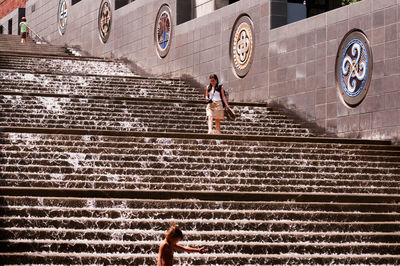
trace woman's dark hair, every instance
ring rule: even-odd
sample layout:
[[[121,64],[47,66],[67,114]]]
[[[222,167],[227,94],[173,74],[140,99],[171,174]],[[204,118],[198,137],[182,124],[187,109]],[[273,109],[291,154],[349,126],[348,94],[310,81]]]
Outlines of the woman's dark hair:
[[[218,88],[219,84],[219,80],[217,75],[215,74],[211,74],[209,77],[209,79],[215,79],[216,81],[216,88]],[[210,91],[212,88],[211,82],[208,87],[208,91]]]
[[[183,238],[183,234],[179,227],[175,223],[171,225],[166,234],[166,237],[169,238],[178,238],[182,240]]]

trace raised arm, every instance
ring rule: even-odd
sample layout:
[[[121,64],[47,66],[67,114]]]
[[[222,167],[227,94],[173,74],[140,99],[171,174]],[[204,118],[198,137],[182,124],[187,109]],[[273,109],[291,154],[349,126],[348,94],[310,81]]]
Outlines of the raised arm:
[[[204,253],[208,251],[208,250],[203,247],[199,248],[195,248],[187,246],[179,245],[181,244],[176,244],[175,249],[177,250],[193,253],[197,252],[202,253]]]

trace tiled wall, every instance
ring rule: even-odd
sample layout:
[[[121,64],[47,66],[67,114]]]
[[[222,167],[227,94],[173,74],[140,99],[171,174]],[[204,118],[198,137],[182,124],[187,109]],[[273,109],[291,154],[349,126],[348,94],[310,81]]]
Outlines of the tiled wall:
[[[395,139],[400,137],[400,109],[399,64],[399,36],[400,28],[399,19],[400,1],[395,0],[375,1],[364,0],[356,4],[351,5],[270,31],[269,68],[270,79],[269,86],[269,100],[276,102],[295,110],[299,114],[311,121],[316,121],[320,126],[345,137],[355,137],[385,139],[390,138]],[[350,30],[355,28],[360,29],[367,35],[373,50],[374,67],[372,84],[364,101],[357,108],[349,108],[344,105],[337,93],[335,77],[335,62],[339,45],[344,35]]]
[[[340,136],[380,139],[400,139],[400,105],[399,32],[400,0],[367,0],[301,21],[271,30],[271,13],[270,0],[243,0],[217,10],[211,14],[175,26],[169,54],[163,60],[157,55],[154,43],[154,27],[157,11],[163,3],[169,4],[172,12],[172,17],[176,17],[175,0],[137,0],[121,9],[114,11],[111,34],[107,43],[103,45],[98,36],[97,19],[100,2],[84,0],[70,8],[66,33],[62,37],[57,30],[57,16],[58,0],[30,0],[27,4],[27,16],[32,26],[42,35],[56,44],[76,45],[96,56],[117,57],[125,57],[131,60],[140,68],[151,75],[180,77],[188,76],[205,85],[209,74],[217,73],[230,93],[231,101],[274,102],[295,111],[298,115]],[[372,46],[374,60],[373,81],[364,102],[355,108],[349,108],[344,105],[338,95],[335,78],[335,62],[339,44],[347,32],[355,27],[366,33]],[[237,78],[232,71],[229,53],[229,45],[232,28],[237,17],[244,12],[253,19],[255,34],[255,58],[251,69],[245,78]],[[30,14],[29,6],[34,4],[36,11]],[[273,0],[278,5],[284,0]]]

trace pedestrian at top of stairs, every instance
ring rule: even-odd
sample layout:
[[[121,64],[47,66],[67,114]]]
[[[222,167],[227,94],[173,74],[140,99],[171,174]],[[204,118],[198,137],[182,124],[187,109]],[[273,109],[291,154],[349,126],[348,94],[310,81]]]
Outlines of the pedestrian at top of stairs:
[[[29,25],[26,20],[26,17],[24,17],[20,20],[22,20],[19,25],[20,26],[21,38],[21,43],[26,43],[26,39],[29,34]]]
[[[166,234],[165,239],[161,244],[159,249],[158,262],[158,266],[173,266],[173,256],[175,251],[180,251],[193,252],[191,253],[197,252],[204,253],[209,251],[203,247],[201,248],[194,248],[178,244],[179,241],[183,239],[183,234],[179,227],[174,223],[168,230]]]
[[[207,87],[205,97],[206,95],[206,102],[207,104],[206,111],[208,127],[208,134],[214,134],[213,127],[213,121],[215,121],[215,129],[216,127],[215,133],[220,135],[221,131],[220,126],[220,121],[224,119],[224,108],[229,108],[228,102],[225,96],[223,86],[219,84],[218,78],[216,74],[211,74],[209,77],[210,84]]]

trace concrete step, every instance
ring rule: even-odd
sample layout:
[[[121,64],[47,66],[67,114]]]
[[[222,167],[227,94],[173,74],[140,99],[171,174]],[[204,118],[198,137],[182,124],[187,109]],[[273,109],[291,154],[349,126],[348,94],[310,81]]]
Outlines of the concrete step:
[[[326,202],[318,202],[274,201],[262,202],[254,201],[202,201],[194,199],[182,200],[175,199],[171,200],[139,199],[98,198],[50,197],[10,196],[3,195],[0,199],[0,205],[3,206],[4,215],[9,208],[22,208],[41,209],[46,210],[50,213],[52,208],[59,209],[79,209],[83,212],[89,213],[92,210],[110,210],[112,214],[104,218],[125,218],[124,211],[132,212],[133,209],[177,209],[200,210],[204,209],[211,210],[223,210],[230,211],[234,213],[244,210],[267,211],[276,211],[321,212],[349,212],[368,213],[372,212],[381,213],[400,213],[400,205],[396,203],[362,203],[358,202],[352,203]],[[321,227],[319,231],[324,232],[331,230],[329,227],[325,228]],[[163,225],[157,225],[158,230],[162,230]],[[224,220],[220,221],[225,224],[230,221]],[[89,214],[88,217],[93,216]],[[56,219],[57,217],[51,218]]]
[[[145,200],[98,199],[94,198],[14,197],[5,196],[1,201],[3,206],[1,213],[6,212],[8,216],[2,215],[0,219],[5,238],[0,243],[3,251],[1,259],[23,259],[27,262],[28,257],[21,257],[21,252],[37,254],[45,254],[43,261],[54,262],[52,255],[61,252],[65,255],[71,252],[82,257],[89,252],[97,254],[108,254],[107,258],[128,253],[133,254],[139,249],[146,254],[151,254],[150,258],[156,259],[156,251],[165,231],[165,227],[173,221],[179,220],[180,227],[185,229],[185,238],[183,244],[194,246],[206,246],[212,254],[232,254],[253,255],[260,259],[265,254],[288,258],[294,254],[308,253],[309,259],[320,254],[330,255],[331,259],[350,257],[354,259],[361,255],[369,260],[387,258],[396,259],[400,224],[398,217],[388,221],[387,216],[399,215],[399,204],[377,204],[355,203],[350,204],[310,202],[305,203],[285,201],[281,202],[259,202],[176,200],[165,201]],[[348,212],[352,217],[342,219]],[[224,263],[229,263],[221,257],[217,257]],[[371,209],[382,210],[374,214]],[[333,217],[324,219],[324,215]]]
[[[201,220],[206,223],[210,220],[230,220],[231,222],[248,220],[255,221],[281,220],[300,221],[328,222],[352,222],[356,221],[361,223],[366,222],[400,222],[400,213],[374,212],[339,211],[328,211],[324,210],[318,211],[290,210],[251,210],[219,209],[187,209],[172,206],[164,209],[153,205],[152,208],[142,209],[108,208],[87,207],[83,209],[64,207],[49,207],[47,208],[39,206],[30,207],[20,206],[15,207],[11,206],[3,206],[0,211],[3,215],[5,214],[9,217],[19,217],[20,219],[37,217],[38,218],[53,218],[62,217],[66,218],[89,219],[94,218],[99,219],[104,218],[125,219],[158,220],[170,220],[174,219],[179,220]],[[217,231],[223,229],[215,228]],[[268,202],[263,203],[268,205]]]
[[[0,53],[0,69],[9,70],[27,71],[40,73],[81,74],[109,75],[126,76],[134,76],[130,69],[123,63],[96,59],[90,60],[86,58],[74,57],[68,58],[62,57],[36,57],[18,56],[14,55],[11,57]]]
[[[72,151],[68,149],[64,149],[57,157],[60,166],[66,166],[71,165],[67,161],[71,160],[72,155],[76,154],[80,160],[87,162],[87,165],[98,166],[105,166],[109,163],[117,163],[128,164],[134,162],[147,162],[182,163],[197,164],[201,165],[206,164],[224,164],[232,166],[236,165],[251,164],[257,167],[263,165],[293,165],[331,167],[358,167],[361,163],[365,167],[380,168],[384,169],[391,168],[400,168],[400,162],[392,157],[388,157],[389,161],[382,160],[378,157],[370,161],[359,157],[359,160],[355,160],[351,157],[338,159],[333,156],[328,155],[324,156],[314,155],[308,157],[301,154],[290,154],[286,157],[275,152],[271,154],[270,158],[259,156],[237,157],[232,153],[228,153],[216,154],[212,152],[197,154],[193,151],[188,151],[184,154],[167,154],[163,151],[158,150],[138,149],[132,149],[126,153],[116,154],[111,153],[102,155],[95,153]],[[36,153],[32,155],[27,152],[4,152],[3,164],[11,164],[18,161],[26,165],[43,164],[54,160],[54,153],[50,152]],[[303,160],[307,160],[306,164]]]
[[[44,87],[50,83],[59,86],[67,84],[70,86],[79,88],[80,87],[84,88],[92,86],[97,87],[105,87],[109,89],[109,86],[124,86],[128,88],[134,86],[141,85],[146,85],[151,89],[164,88],[168,88],[172,90],[178,90],[183,89],[183,91],[187,92],[191,90],[196,91],[200,89],[193,87],[184,80],[169,78],[151,77],[121,76],[108,76],[100,75],[102,76],[92,75],[87,73],[79,75],[69,74],[44,74],[38,73],[7,70],[0,70],[1,75],[0,79],[7,84],[12,84],[20,86],[32,85],[33,87],[38,86]]]
[[[272,152],[292,154],[293,153],[329,155],[350,156],[376,155],[382,157],[383,153],[388,157],[398,156],[400,151],[400,146],[390,145],[390,142],[353,139],[331,138],[323,137],[317,138],[313,137],[309,138],[277,137],[258,137],[257,140],[250,140],[245,138],[235,139],[231,136],[223,139],[223,135],[218,136],[206,135],[185,135],[181,137],[179,134],[174,134],[175,138],[171,138],[172,135],[160,134],[137,136],[120,136],[76,134],[63,132],[54,132],[46,134],[40,133],[20,133],[17,128],[4,128],[4,141],[0,145],[6,150],[31,150],[26,144],[27,142],[34,146],[40,151],[48,151],[54,149],[59,149],[63,150],[68,148],[83,149],[89,153],[93,148],[93,152],[101,152],[105,150],[111,153],[126,153],[133,148],[138,149],[155,150],[159,149],[163,150],[168,149],[173,154],[180,154],[181,152],[194,151],[197,153],[221,152],[226,156],[233,152],[238,157],[253,155],[263,157]],[[28,129],[21,129],[27,132]]]
[[[67,188],[112,189],[117,190],[121,189],[138,190],[150,189],[153,190],[182,190],[205,191],[210,190],[214,191],[271,192],[306,192],[310,193],[318,191],[319,193],[323,192],[328,193],[347,193],[400,194],[399,186],[400,182],[359,181],[356,180],[348,182],[338,182],[334,180],[310,180],[302,181],[287,179],[281,181],[260,179],[257,183],[246,180],[248,183],[244,184],[220,184],[220,180],[206,182],[196,179],[199,183],[195,184],[189,181],[185,182],[180,178],[176,178],[175,182],[169,180],[171,178],[165,178],[141,177],[142,182],[135,181],[136,177],[131,181],[120,176],[113,176],[107,179],[116,179],[119,181],[101,181],[77,180],[72,176],[73,180],[69,180],[63,175],[60,177],[64,180],[59,180],[60,176],[50,176],[51,179],[35,179],[30,173],[21,173],[27,179],[17,178],[14,179],[4,178],[0,181],[0,186],[19,187],[55,187],[69,189]],[[245,183],[241,179],[239,183]],[[232,179],[229,183],[233,183]]]
[[[348,255],[344,254],[337,255],[319,254],[305,254],[298,253],[287,255],[283,254],[279,255],[273,254],[259,255],[220,253],[219,254],[209,253],[201,255],[197,254],[191,254],[179,253],[174,255],[175,261],[180,265],[243,265],[247,264],[262,265],[281,264],[279,265],[313,264],[386,264],[395,265],[400,263],[400,256],[388,255],[366,254],[361,255],[353,254]],[[0,254],[0,262],[6,262],[18,264],[25,263],[58,264],[108,264],[131,265],[155,265],[157,262],[157,253],[143,254],[135,254],[134,257],[123,254],[97,253],[98,254],[88,253],[73,254],[52,252],[34,252],[30,253],[10,253]]]
[[[321,149],[322,145],[316,144],[312,147],[309,145],[299,145],[299,143],[286,143],[286,145],[276,146],[274,142],[258,143],[258,147],[251,150],[246,149],[246,144],[251,144],[251,142],[237,141],[234,147],[229,147],[229,143],[219,143],[225,148],[204,148],[205,145],[215,145],[215,143],[189,143],[191,141],[178,143],[163,144],[159,143],[149,144],[143,143],[131,138],[131,142],[112,143],[104,143],[102,146],[92,142],[83,142],[79,141],[75,144],[68,141],[52,142],[52,147],[39,142],[35,143],[36,151],[44,154],[54,152],[83,153],[93,157],[109,159],[113,156],[128,156],[134,154],[143,154],[157,156],[163,155],[165,152],[159,149],[169,149],[169,155],[174,158],[180,156],[193,156],[193,154],[206,158],[214,158],[222,157],[238,159],[265,159],[269,157],[273,160],[281,159],[284,160],[290,159],[297,160],[311,159],[309,160],[340,161],[345,162],[349,161],[362,163],[367,162],[371,163],[375,162],[398,163],[398,158],[400,152],[395,150],[377,150],[384,147],[376,147],[377,151],[371,147],[363,147],[360,145],[361,148],[371,148],[370,150],[355,150],[350,147],[342,146],[340,152],[332,148]],[[4,154],[11,158],[17,158],[22,154],[31,152],[24,145],[11,144],[0,144],[4,150]],[[107,155],[103,154],[107,151]]]
[[[28,42],[24,44],[17,42],[8,42],[0,41],[0,53],[3,54],[26,55],[25,56],[33,55],[37,55],[39,54],[43,56],[70,56],[70,54],[65,47],[54,46],[47,44],[40,44],[32,42]]]
[[[366,203],[389,203],[400,202],[400,195],[396,194],[349,193],[301,192],[255,192],[205,191],[183,190],[152,190],[148,189],[140,190],[125,189],[121,190],[112,189],[76,188],[58,188],[38,187],[34,188],[28,187],[12,187],[2,186],[0,191],[3,195],[16,196],[29,196],[64,197],[68,196],[73,197],[90,197],[97,198],[107,196],[107,197],[122,198],[153,199],[162,199],[166,200],[173,199],[188,199],[195,198],[201,200],[218,200],[227,201],[231,200],[248,201],[280,201],[295,200],[301,202],[317,201],[320,202],[329,202],[331,201],[345,203],[361,202]]]
[[[341,154],[332,152],[332,153],[307,147],[302,148],[280,147],[268,146],[269,143],[255,151],[240,152],[236,149],[229,150],[217,149],[211,150],[203,148],[203,145],[188,144],[164,145],[148,145],[141,143],[131,143],[124,144],[132,146],[132,148],[116,144],[115,147],[110,146],[106,147],[99,147],[86,145],[78,146],[69,146],[68,143],[54,143],[53,148],[39,143],[35,144],[37,152],[45,154],[55,152],[83,153],[90,157],[103,158],[107,160],[113,157],[122,156],[128,156],[132,154],[142,154],[157,156],[165,154],[159,149],[171,149],[170,153],[171,157],[186,156],[192,156],[195,154],[200,157],[209,158],[213,158],[224,157],[238,159],[257,159],[270,157],[274,160],[280,159],[285,160],[289,159],[298,160],[311,159],[309,160],[339,161],[346,162],[348,161],[361,163],[366,162],[371,163],[375,162],[398,163],[399,152],[395,151],[366,150],[354,152],[356,151],[343,149]],[[0,144],[4,150],[4,156],[11,158],[16,158],[23,157],[25,153],[31,152],[23,146],[16,146],[9,144]],[[107,155],[103,154],[107,151]]]
[[[76,76],[64,75],[60,76],[27,73],[23,75],[9,72],[2,72],[0,88],[4,94],[13,93],[23,93],[23,95],[33,94],[40,95],[51,94],[54,96],[60,95],[62,97],[74,95],[87,97],[88,95],[92,96],[101,96],[133,98],[141,98],[169,99],[203,100],[204,96],[200,94],[198,89],[191,87],[184,83],[178,80],[162,79],[124,78],[123,80],[112,77],[105,76],[100,78],[92,76]]]
[[[212,231],[214,233],[197,231],[185,231],[184,237],[185,241],[220,242],[253,242],[274,243],[278,242],[295,243],[301,242],[326,243],[332,243],[351,242],[358,243],[362,242],[377,243],[396,243],[400,237],[400,233],[369,233],[352,232],[344,233],[340,232],[330,233],[311,232],[313,233],[295,232],[296,233],[280,232],[244,231],[232,233],[227,231]],[[132,229],[121,230],[111,229],[100,229],[96,230],[55,228],[20,228],[16,227],[8,228],[2,228],[2,233],[0,240],[33,239],[44,241],[54,239],[61,239],[74,241],[77,239],[84,239],[88,241],[106,241],[121,240],[129,242],[140,241],[163,241],[165,231]]]
[[[381,232],[390,235],[397,235],[400,228],[400,221],[391,222],[387,221],[365,222],[325,222],[303,221],[279,221],[271,220],[263,221],[257,220],[253,221],[245,220],[239,220],[234,223],[230,221],[220,221],[216,220],[212,221],[202,221],[198,219],[185,219],[179,221],[180,227],[189,230],[212,234],[216,229],[221,230],[235,232],[241,231],[280,232],[319,232],[322,234],[334,233],[338,229],[337,235],[340,232],[346,232],[350,234],[355,231],[360,232]],[[178,221],[174,219],[159,220],[153,219],[150,223],[149,220],[133,219],[125,219],[121,218],[117,219],[107,218],[79,218],[75,217],[71,218],[55,217],[57,218],[39,217],[34,217],[27,219],[22,219],[18,217],[0,217],[0,222],[3,224],[3,228],[13,227],[22,228],[48,228],[52,229],[57,228],[61,230],[66,230],[70,229],[91,231],[96,230],[129,230],[133,228],[140,228],[143,232],[146,230],[160,230],[165,232],[168,227],[168,223],[172,223]]]
[[[92,130],[145,131],[172,132],[204,132],[207,128],[205,117],[205,104],[172,103],[164,102],[154,103],[123,101],[113,101],[89,99],[60,99],[48,97],[32,97],[4,96],[1,98],[3,113],[0,122],[2,126],[27,127],[70,128],[84,128]],[[233,110],[241,115],[234,121],[224,122],[224,133],[231,134],[274,135],[280,134],[311,136],[307,129],[302,128],[288,119],[276,119],[260,112],[248,115],[249,111],[246,107],[234,106]],[[17,106],[24,106],[24,111],[19,110]],[[24,112],[31,113],[28,119]]]
[[[207,241],[208,242],[196,241],[182,241],[182,244],[193,246],[207,246],[212,252],[217,254],[222,252],[237,254],[264,254],[301,253],[309,253],[330,254],[332,255],[343,254],[373,254],[397,255],[400,248],[400,244],[396,243],[353,243],[349,244],[341,243],[336,244],[322,243],[284,243],[280,242],[276,243],[260,243],[248,242],[222,243]],[[77,253],[81,252],[86,253],[101,253],[148,254],[153,252],[158,249],[161,241],[136,241],[132,242],[126,241],[101,241],[75,240],[74,242],[62,240],[9,240],[5,241],[0,241],[0,247],[3,252],[54,252]]]
[[[137,175],[116,174],[112,175],[107,173],[97,174],[79,174],[75,173],[69,174],[58,174],[44,173],[40,174],[29,172],[3,172],[3,178],[0,182],[4,185],[27,186],[38,187],[45,187],[51,184],[56,187],[75,188],[75,187],[98,188],[144,189],[151,187],[156,187],[165,189],[173,186],[180,187],[186,185],[188,190],[198,187],[207,187],[214,190],[221,190],[234,191],[238,189],[249,191],[256,189],[263,191],[282,189],[316,191],[320,189],[325,190],[331,189],[333,191],[358,190],[372,193],[380,190],[397,191],[399,175],[353,174],[340,175],[336,174],[326,174],[320,175],[317,173],[312,174],[294,173],[285,173],[283,178],[281,172],[273,172],[266,174],[253,172],[246,176],[239,173],[224,173],[220,177],[218,174],[206,173],[201,176],[202,173],[194,171],[178,176],[172,174],[168,176],[166,171],[160,172],[143,171],[145,174],[139,176]]]
[[[33,118],[43,119],[43,118],[64,120],[69,116],[76,116],[76,120],[84,120],[89,115],[96,118],[105,120],[104,117],[112,116],[120,120],[125,116],[129,118],[141,118],[146,122],[153,122],[158,120],[154,116],[160,117],[162,115],[163,120],[175,121],[179,119],[183,123],[188,124],[196,122],[204,125],[205,117],[205,110],[204,105],[193,103],[168,102],[150,103],[140,101],[130,102],[125,102],[126,106],[117,107],[116,103],[102,102],[95,103],[91,100],[81,99],[80,103],[75,103],[75,109],[66,106],[73,103],[69,100],[58,100],[54,101],[46,97],[38,99],[42,104],[38,102],[27,102],[19,101],[19,104],[24,105],[25,109],[20,111],[20,116],[25,117],[29,112]],[[238,114],[236,121],[228,121],[232,124],[238,124],[242,122],[253,123],[262,123],[260,126],[267,123],[272,127],[292,128],[300,126],[284,116],[259,112],[253,115],[253,119],[246,118],[246,109],[238,106],[232,106],[232,110],[239,112],[243,111],[243,114]],[[2,108],[5,121],[10,116],[15,116],[18,110],[13,106],[9,104],[2,104]],[[51,113],[47,113],[48,109],[53,109]],[[18,101],[18,95],[15,99]],[[83,108],[86,104],[86,109]]]

